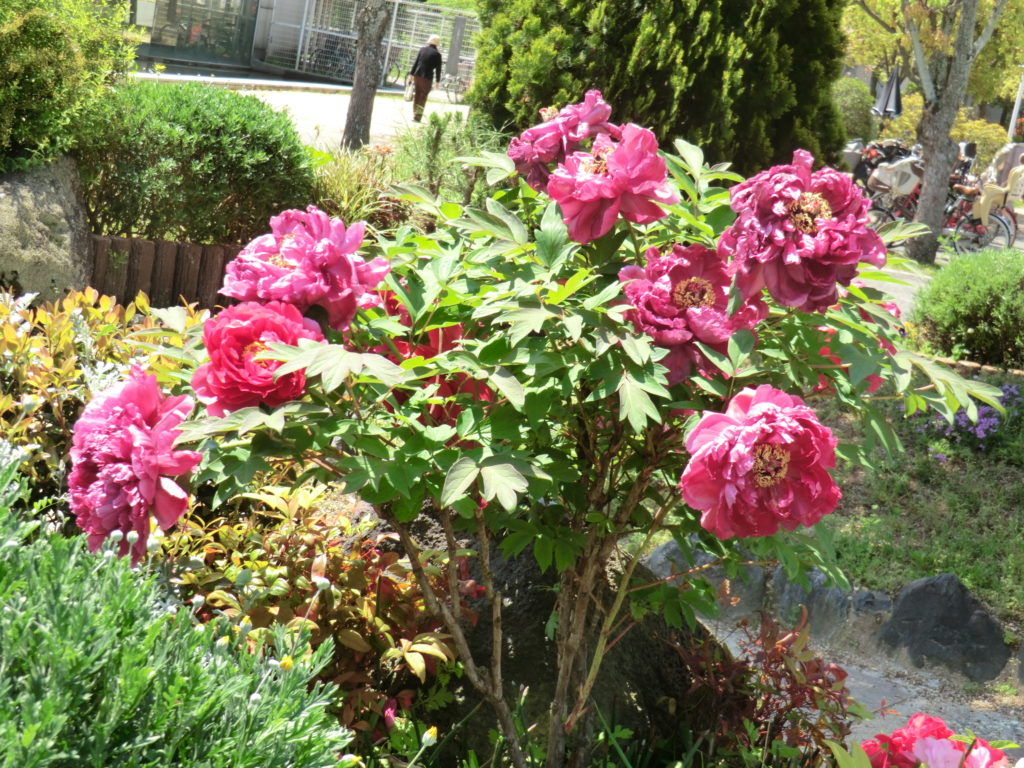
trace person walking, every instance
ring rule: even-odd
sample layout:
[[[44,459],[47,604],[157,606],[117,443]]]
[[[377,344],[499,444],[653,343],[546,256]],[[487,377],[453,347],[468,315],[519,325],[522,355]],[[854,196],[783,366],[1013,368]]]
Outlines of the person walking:
[[[427,98],[434,82],[440,83],[442,66],[442,56],[438,49],[440,38],[436,35],[431,35],[418,53],[409,75],[413,78],[414,88],[413,106],[414,122],[421,122]]]

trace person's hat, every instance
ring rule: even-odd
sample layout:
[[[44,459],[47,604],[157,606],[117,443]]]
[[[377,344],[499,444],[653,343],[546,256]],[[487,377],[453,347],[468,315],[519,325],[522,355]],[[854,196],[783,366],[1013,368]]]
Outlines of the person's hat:
[[[433,35],[428,38],[427,43],[429,45],[438,45],[440,42],[440,37],[436,35]]]

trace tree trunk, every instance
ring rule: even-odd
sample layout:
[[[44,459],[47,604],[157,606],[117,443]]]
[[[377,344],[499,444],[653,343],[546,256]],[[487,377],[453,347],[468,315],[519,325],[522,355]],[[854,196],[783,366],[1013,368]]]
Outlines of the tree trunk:
[[[976,54],[975,35],[977,18],[978,0],[964,0],[961,6],[952,53],[936,53],[926,63],[918,45],[917,61],[919,68],[927,68],[932,89],[926,88],[924,109],[918,131],[925,163],[925,169],[919,205],[915,220],[928,226],[932,233],[909,241],[906,253],[920,263],[934,263],[942,226],[943,213],[949,184],[949,176],[956,158],[956,147],[949,135],[966,93],[969,74]],[[916,36],[916,28],[911,27],[912,35]]]
[[[369,142],[373,104],[382,69],[384,53],[381,47],[389,19],[390,0],[365,0],[357,18],[357,29],[358,37],[354,78],[347,114],[342,146],[348,149],[357,149]]]

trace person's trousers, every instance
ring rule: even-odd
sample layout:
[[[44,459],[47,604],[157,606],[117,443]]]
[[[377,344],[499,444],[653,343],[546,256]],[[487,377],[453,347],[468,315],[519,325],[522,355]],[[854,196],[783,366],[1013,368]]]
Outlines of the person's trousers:
[[[432,87],[432,79],[413,75],[414,88],[413,109],[415,122],[420,122],[423,114],[428,95]]]

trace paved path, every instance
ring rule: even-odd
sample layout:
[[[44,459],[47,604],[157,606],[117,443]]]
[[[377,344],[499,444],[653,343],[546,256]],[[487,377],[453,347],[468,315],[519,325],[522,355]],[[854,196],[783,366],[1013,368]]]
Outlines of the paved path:
[[[330,151],[338,148],[343,134],[351,87],[281,80],[262,80],[258,79],[140,73],[136,78],[180,82],[203,82],[233,89],[242,93],[254,95],[278,110],[287,110],[304,142],[322,149]],[[371,142],[387,142],[399,133],[416,126],[412,121],[412,104],[404,101],[400,92],[395,89],[378,90],[371,119]],[[468,112],[468,105],[450,103],[442,89],[434,88],[428,98],[426,113]]]

